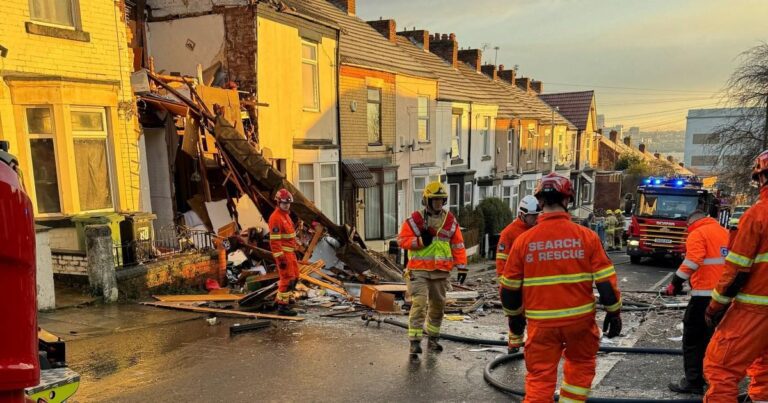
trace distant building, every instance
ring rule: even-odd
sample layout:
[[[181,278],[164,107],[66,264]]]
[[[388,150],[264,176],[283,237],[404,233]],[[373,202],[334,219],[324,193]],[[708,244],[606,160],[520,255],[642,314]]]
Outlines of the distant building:
[[[597,122],[597,129],[601,129],[605,127],[605,115],[603,114],[598,114],[596,118]]]
[[[636,137],[639,136],[640,132],[640,128],[638,127],[630,127],[626,134],[628,135],[626,136],[632,136]]]
[[[711,173],[717,158],[718,148],[714,146],[721,140],[711,134],[718,128],[741,119],[746,115],[751,114],[749,109],[741,108],[712,108],[710,109],[693,109],[688,111],[685,138],[684,160],[685,166],[701,174]]]

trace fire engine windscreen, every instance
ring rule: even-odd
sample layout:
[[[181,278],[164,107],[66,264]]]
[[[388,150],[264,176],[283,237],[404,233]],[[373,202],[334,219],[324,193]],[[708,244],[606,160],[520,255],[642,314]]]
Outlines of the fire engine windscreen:
[[[656,194],[640,194],[637,213],[638,216],[645,217],[680,219],[687,218],[693,211],[697,209],[699,202],[699,198],[693,195],[689,196]]]

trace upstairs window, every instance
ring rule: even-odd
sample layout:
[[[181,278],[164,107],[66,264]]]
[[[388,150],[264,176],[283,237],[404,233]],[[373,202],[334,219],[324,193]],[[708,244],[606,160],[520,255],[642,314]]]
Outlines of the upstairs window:
[[[461,158],[460,153],[461,142],[462,120],[462,116],[459,114],[452,114],[451,140],[451,159],[455,160]]]
[[[76,19],[77,5],[76,0],[30,0],[30,16],[33,21],[74,28],[76,23]]]
[[[429,133],[429,101],[428,97],[419,96],[418,99],[417,123],[418,125],[417,129],[418,131],[418,141],[423,142],[430,142]]]
[[[480,121],[480,126],[479,128],[482,140],[483,154],[485,156],[489,156],[491,152],[490,127],[490,123],[491,117],[482,117]]]
[[[317,43],[302,40],[302,54],[301,58],[302,64],[302,77],[303,99],[303,109],[311,111],[319,111],[320,107],[319,102],[318,65],[318,61],[317,57],[318,53],[317,49],[318,47]]]
[[[381,128],[381,89],[369,87],[367,90],[367,121],[368,141],[369,145],[382,145]]]

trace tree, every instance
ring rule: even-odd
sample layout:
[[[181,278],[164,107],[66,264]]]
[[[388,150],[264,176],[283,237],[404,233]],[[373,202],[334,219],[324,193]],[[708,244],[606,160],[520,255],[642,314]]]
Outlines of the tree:
[[[485,199],[478,204],[477,209],[481,211],[484,219],[484,224],[483,233],[492,234],[497,234],[512,221],[514,217],[508,205],[507,205],[499,198],[490,197]]]
[[[740,54],[740,64],[730,77],[723,92],[724,103],[730,107],[739,108],[738,113],[713,131],[712,138],[718,140],[711,146],[716,155],[714,163],[719,179],[731,185],[736,192],[745,192],[750,189],[749,173],[752,167],[753,158],[763,150],[768,149],[768,43],[764,42]]]

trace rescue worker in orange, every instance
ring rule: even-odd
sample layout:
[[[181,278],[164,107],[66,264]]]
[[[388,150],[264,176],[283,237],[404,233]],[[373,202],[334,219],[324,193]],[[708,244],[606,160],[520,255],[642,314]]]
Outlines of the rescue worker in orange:
[[[509,314],[513,330],[510,336],[510,353],[516,352],[522,344],[527,319],[528,331],[524,347],[527,372],[525,386],[525,402],[552,402],[557,382],[557,368],[561,357],[565,356],[564,377],[560,390],[560,402],[583,402],[588,398],[595,373],[600,334],[595,322],[596,304],[592,284],[596,284],[600,302],[607,310],[602,331],[611,338],[619,335],[622,327],[620,312],[622,304],[614,267],[604,250],[597,235],[592,231],[572,222],[567,208],[574,195],[570,179],[552,172],[541,180],[534,194],[544,208],[536,226],[520,236],[514,243],[501,280],[501,300],[505,311]]]
[[[421,342],[425,326],[428,338],[427,348],[438,353],[444,349],[439,343],[440,330],[443,317],[446,293],[449,287],[449,278],[451,270],[455,267],[459,272],[459,281],[463,283],[467,274],[467,258],[462,234],[456,217],[444,208],[448,198],[446,187],[441,182],[432,182],[425,187],[422,200],[423,210],[414,211],[402,226],[398,239],[400,247],[407,250],[409,258],[405,274],[406,281],[412,301],[409,317],[409,327],[408,331],[411,358],[417,358],[422,351]]]
[[[739,383],[746,373],[751,377],[748,393],[752,401],[768,401],[768,185],[768,150],[764,150],[755,160],[751,178],[759,184],[760,194],[758,202],[744,213],[740,219],[739,225],[727,256],[724,271],[712,294],[712,299],[705,313],[705,319],[710,326],[717,326],[707,350],[704,362],[704,375],[709,386],[705,396],[704,402],[732,402],[737,401]]]
[[[527,195],[518,203],[518,217],[503,229],[500,236],[496,254],[496,268],[497,278],[502,275],[512,245],[517,237],[535,225],[539,214],[542,211],[535,196]]]
[[[290,307],[291,299],[299,278],[299,272],[298,261],[295,254],[296,242],[295,228],[290,216],[290,207],[293,200],[292,194],[287,189],[279,189],[275,196],[277,207],[268,220],[268,225],[270,229],[269,242],[271,251],[278,268],[278,289],[276,300],[279,315],[296,316],[297,312]]]
[[[687,218],[688,233],[685,258],[663,293],[670,296],[682,294],[684,282],[689,281],[691,286],[690,299],[683,318],[683,351],[685,376],[678,382],[668,384],[670,390],[679,393],[703,394],[704,383],[703,366],[704,355],[713,332],[706,324],[704,315],[711,299],[711,294],[723,271],[728,250],[728,231],[720,225],[718,221],[708,216],[704,211],[696,210]]]

